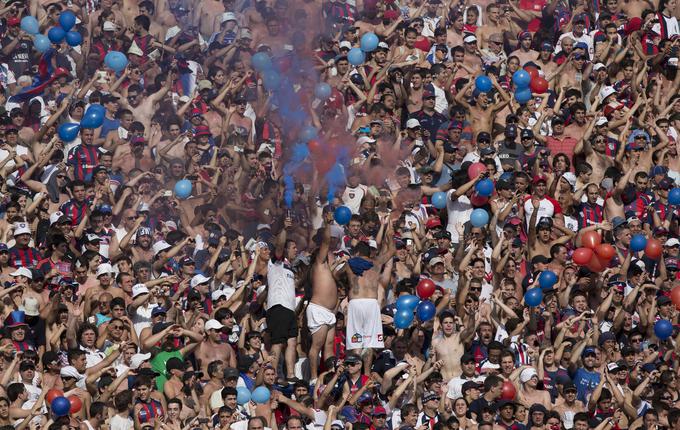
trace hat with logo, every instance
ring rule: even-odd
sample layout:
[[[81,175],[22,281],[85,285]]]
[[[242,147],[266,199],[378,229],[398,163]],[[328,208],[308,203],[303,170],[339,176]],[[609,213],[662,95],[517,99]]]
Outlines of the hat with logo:
[[[145,284],[139,283],[140,284],[135,284],[132,288],[132,297],[133,299],[143,294],[147,294],[149,293],[149,289],[147,288]]]
[[[532,139],[534,138],[534,134],[532,130],[527,128],[525,129],[523,129],[520,136],[521,136],[521,139]]]

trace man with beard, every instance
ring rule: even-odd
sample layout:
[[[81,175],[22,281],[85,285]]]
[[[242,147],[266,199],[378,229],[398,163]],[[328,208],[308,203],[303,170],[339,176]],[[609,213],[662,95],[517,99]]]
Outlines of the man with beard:
[[[236,357],[230,345],[222,341],[221,331],[226,327],[214,318],[205,322],[204,330],[206,334],[206,338],[200,344],[198,349],[195,354],[202,372],[208,374],[209,363],[218,360],[231,367],[236,367]]]
[[[98,282],[98,286],[93,286],[87,289],[83,297],[83,301],[85,304],[84,310],[86,315],[90,314],[90,310],[95,308],[95,302],[97,302],[102,294],[107,293],[111,294],[112,297],[119,297],[122,299],[126,299],[123,290],[114,286],[114,272],[112,267],[110,264],[104,263],[99,266],[96,273],[96,277]]]
[[[155,106],[166,94],[172,87],[173,80],[170,74],[176,71],[176,60],[173,60],[170,69],[171,70],[162,76],[162,86],[154,93],[142,98],[143,89],[137,85],[130,86],[128,89],[128,95],[126,99],[121,99],[120,104],[125,108],[130,110],[135,118],[143,124],[145,128],[149,128],[151,120],[155,112]]]
[[[137,218],[133,227],[120,242],[120,250],[131,251],[133,256],[133,261],[153,261],[152,236],[152,230],[148,227],[141,227],[141,225],[146,219],[146,215],[140,213]],[[134,233],[136,233],[136,239],[134,245],[130,247],[130,242]]]
[[[105,140],[103,144],[103,148],[115,151],[115,148],[123,144],[128,137],[130,127],[133,122],[133,116],[131,111],[127,109],[121,109],[117,111],[116,116],[119,122],[118,129],[110,130],[105,137]]]

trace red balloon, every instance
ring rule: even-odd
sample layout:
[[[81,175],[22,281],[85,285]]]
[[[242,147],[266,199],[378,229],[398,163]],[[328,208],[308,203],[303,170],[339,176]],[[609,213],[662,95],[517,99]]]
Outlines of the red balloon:
[[[64,394],[65,393],[61,390],[57,389],[52,388],[54,389],[51,389],[46,393],[46,397],[45,397],[49,405],[51,405],[54,398],[63,396]]]
[[[316,160],[315,165],[317,170],[319,174],[323,175],[327,173],[332,167],[334,165],[335,161],[334,159],[325,158],[321,158]]]
[[[81,409],[82,407],[82,403],[81,399],[77,396],[76,395],[72,395],[68,397],[68,399],[71,405],[69,412],[72,414],[78,413]]]
[[[582,246],[594,250],[597,246],[601,244],[601,238],[599,234],[595,231],[589,231],[584,233],[581,238],[581,242]]]
[[[524,70],[530,75],[532,83],[536,78],[539,78],[539,71],[536,67],[532,66],[526,66],[525,65]]]
[[[516,395],[516,390],[514,384],[510,381],[505,381],[502,386],[502,390],[501,397],[502,400],[514,400]]]
[[[307,145],[310,152],[311,153],[315,154],[319,153],[322,149],[322,147],[321,143],[316,140],[310,140]]]
[[[673,303],[675,304],[676,308],[680,309],[680,286],[677,286],[671,290],[671,292],[670,297]]]
[[[422,299],[427,299],[433,295],[435,291],[436,286],[432,280],[428,279],[422,279],[419,283],[416,288],[417,295]]]
[[[615,249],[612,245],[604,243],[599,245],[595,248],[595,252],[598,256],[599,257],[608,261],[612,259],[616,253]]]
[[[467,172],[470,179],[478,178],[480,174],[480,173],[484,172],[488,171],[487,170],[486,166],[482,163],[481,162],[477,162],[470,165]]]
[[[478,207],[483,206],[487,204],[489,198],[484,196],[481,196],[476,193],[475,193],[470,197],[470,201],[473,206]]]
[[[600,272],[606,268],[607,266],[608,268],[609,261],[601,258],[597,254],[593,253],[593,257],[592,255],[590,262],[585,266],[589,269],[594,272]]]
[[[593,256],[593,251],[589,248],[582,247],[576,249],[573,254],[572,258],[575,263],[579,265],[587,265],[590,261]]]
[[[658,259],[662,254],[662,246],[661,242],[656,239],[651,238],[647,240],[645,248],[645,255],[652,259]]]
[[[533,79],[532,78],[530,85],[531,90],[533,93],[542,94],[548,91],[549,87],[549,82],[545,79],[542,77],[537,77]]]

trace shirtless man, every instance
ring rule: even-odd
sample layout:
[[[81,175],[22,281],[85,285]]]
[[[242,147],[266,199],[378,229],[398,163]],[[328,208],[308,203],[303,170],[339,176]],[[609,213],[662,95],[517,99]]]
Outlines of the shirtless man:
[[[143,0],[139,5],[139,14],[149,17],[150,23],[149,32],[155,40],[164,41],[165,39],[165,29],[159,24],[155,18],[155,8],[154,3],[148,0]]]
[[[533,197],[532,204],[534,209],[530,217],[528,238],[530,251],[529,254],[530,258],[539,255],[549,257],[552,246],[559,244],[563,245],[570,241],[575,236],[573,232],[559,223],[553,223],[551,218],[544,218],[537,222],[539,207],[541,202],[538,197]],[[553,227],[561,231],[562,236],[554,240],[551,239]]]
[[[98,285],[89,288],[85,291],[83,299],[85,304],[84,310],[88,316],[89,315],[94,301],[97,301],[100,296],[104,293],[109,293],[113,298],[118,297],[125,299],[126,296],[122,289],[113,286],[114,284],[114,270],[110,264],[104,263],[99,266],[97,270],[96,277],[98,281]]]
[[[494,87],[500,96],[500,100],[490,103],[486,93],[479,93],[474,107],[466,99],[466,95],[472,88],[474,84],[474,80],[470,80],[466,86],[455,96],[455,101],[465,107],[469,112],[472,123],[472,128],[474,133],[485,132],[492,132],[493,120],[495,114],[506,106],[510,100],[508,94],[502,89],[493,75],[490,78]]]
[[[584,136],[587,129],[588,129],[589,123],[586,116],[586,107],[582,102],[577,102],[572,106],[571,110],[573,113],[573,122],[568,126],[564,128],[564,137],[570,137],[576,140],[580,139]]]
[[[504,32],[509,30],[509,27],[501,26],[499,22],[500,14],[500,8],[498,4],[493,3],[486,6],[486,19],[487,23],[478,28],[475,35],[478,41],[478,45],[480,49],[488,48],[488,39],[490,35],[497,33],[503,34]]]
[[[172,64],[164,79],[162,87],[156,92],[149,95],[140,102],[142,96],[140,88],[135,88],[137,92],[131,94],[134,88],[130,87],[128,90],[127,97],[120,97],[119,102],[122,106],[129,110],[133,113],[133,117],[144,125],[145,129],[150,129],[150,125],[151,119],[155,112],[155,106],[166,94],[171,89],[172,83],[171,75],[176,66],[176,60],[173,60]]]
[[[667,135],[664,133],[654,124],[659,138],[659,144],[653,147],[649,147],[650,142],[650,138],[648,133],[640,129],[634,130],[628,139],[628,143],[625,147],[625,155],[622,161],[624,171],[632,171],[634,174],[638,172],[649,172],[653,164],[653,155],[667,146],[669,142]],[[617,155],[617,159],[620,159],[621,150]]]
[[[433,338],[432,343],[436,354],[437,360],[442,360],[443,364],[441,371],[444,380],[449,380],[462,374],[461,363],[461,357],[464,352],[464,346],[462,340],[468,337],[471,333],[466,332],[470,329],[474,329],[474,325],[467,327],[462,331],[455,331],[455,324],[454,315],[448,311],[443,311],[439,317],[441,325],[441,331]]]
[[[250,136],[253,125],[253,121],[244,115],[248,103],[244,96],[237,96],[234,101],[236,108],[229,117],[229,121],[227,126],[230,134],[234,131],[241,130],[243,135]]]
[[[528,62],[538,59],[539,53],[531,48],[532,42],[532,37],[531,33],[527,31],[522,31],[519,36],[519,47],[508,56],[508,58],[514,56],[518,57],[521,66]]]
[[[192,21],[194,26],[198,27],[200,33],[206,41],[208,40],[213,33],[214,20],[215,16],[219,16],[226,11],[222,2],[218,0],[201,0],[196,6],[193,12],[193,17]]]
[[[586,157],[586,162],[594,168],[591,177],[591,182],[599,185],[604,176],[604,172],[610,167],[614,166],[615,160],[606,154],[607,137],[603,135],[598,135],[591,139],[591,133],[594,123],[592,120],[584,135],[579,140],[574,148],[574,155],[584,154]]]
[[[319,353],[323,345],[323,356],[326,360],[334,355],[333,349],[336,323],[335,312],[337,305],[337,288],[333,274],[329,267],[328,258],[331,236],[331,223],[333,219],[333,213],[328,211],[324,213],[325,223],[322,233],[322,241],[316,253],[311,271],[312,297],[306,309],[306,315],[310,332],[312,336],[312,343],[308,355],[310,363],[312,382],[318,377]]]
[[[141,227],[142,222],[145,222],[146,216],[142,214],[138,216],[133,227],[120,242],[120,250],[126,250],[131,249],[134,261],[153,261],[154,254],[151,247],[152,243],[152,232],[150,228],[146,227]],[[136,240],[134,246],[130,247],[130,241],[136,232]]]
[[[619,217],[624,220],[626,219],[623,200],[622,202],[621,196],[625,189],[634,170],[630,169],[618,180],[609,197],[605,199],[604,208],[605,218],[612,221],[615,217]]]
[[[560,417],[566,425],[573,422],[574,414],[581,412],[586,412],[585,404],[576,398],[577,393],[577,389],[573,382],[569,382],[563,386],[562,394],[557,399],[553,410],[559,413]]]
[[[424,71],[416,71],[411,75],[410,82],[410,87],[407,88],[408,99],[407,100],[407,108],[409,113],[413,113],[418,111],[422,109],[423,80],[425,73]]]
[[[127,174],[134,169],[140,169],[143,171],[149,171],[155,166],[155,162],[151,153],[151,149],[143,137],[139,136],[131,136],[129,140],[117,146],[114,155],[114,168]]]
[[[537,390],[538,378],[536,370],[532,367],[527,367],[520,372],[519,379],[521,384],[518,396],[519,401],[527,408],[529,408],[536,403],[543,405],[546,409],[550,410],[552,406],[549,392],[544,390]]]
[[[221,341],[221,331],[224,327],[219,321],[212,319],[206,322],[204,328],[206,335],[205,341],[201,342],[196,351],[196,355],[200,367],[204,375],[208,375],[208,365],[215,360],[219,360],[231,367],[235,368],[237,364],[235,355],[230,345]]]

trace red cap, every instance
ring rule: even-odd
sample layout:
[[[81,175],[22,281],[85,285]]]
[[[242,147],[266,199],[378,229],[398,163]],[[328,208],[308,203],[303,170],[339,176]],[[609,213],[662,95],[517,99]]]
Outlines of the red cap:
[[[622,109],[625,107],[622,103],[614,102],[610,102],[604,109],[604,116],[609,117],[613,112],[617,110]]]
[[[377,406],[373,408],[372,414],[373,416],[380,415],[386,415],[386,411],[384,407],[380,406]]]
[[[632,33],[641,29],[642,25],[642,21],[640,17],[634,17],[630,19],[624,27],[624,32],[626,35],[630,35]]]
[[[7,25],[11,27],[18,26],[20,26],[21,20],[17,17],[11,17],[7,19]]]
[[[542,182],[547,183],[547,179],[545,176],[541,175],[535,175],[532,180],[532,184],[536,184],[540,182]]]
[[[443,226],[442,225],[441,220],[437,218],[431,218],[433,219],[429,219],[426,223],[426,228],[429,229],[430,229]]]
[[[399,11],[395,10],[385,10],[383,14],[383,18],[387,20],[395,20],[400,16]]]
[[[202,125],[200,125],[195,127],[194,136],[202,136],[206,135],[210,136],[211,134],[210,130],[209,130],[208,126]]]

